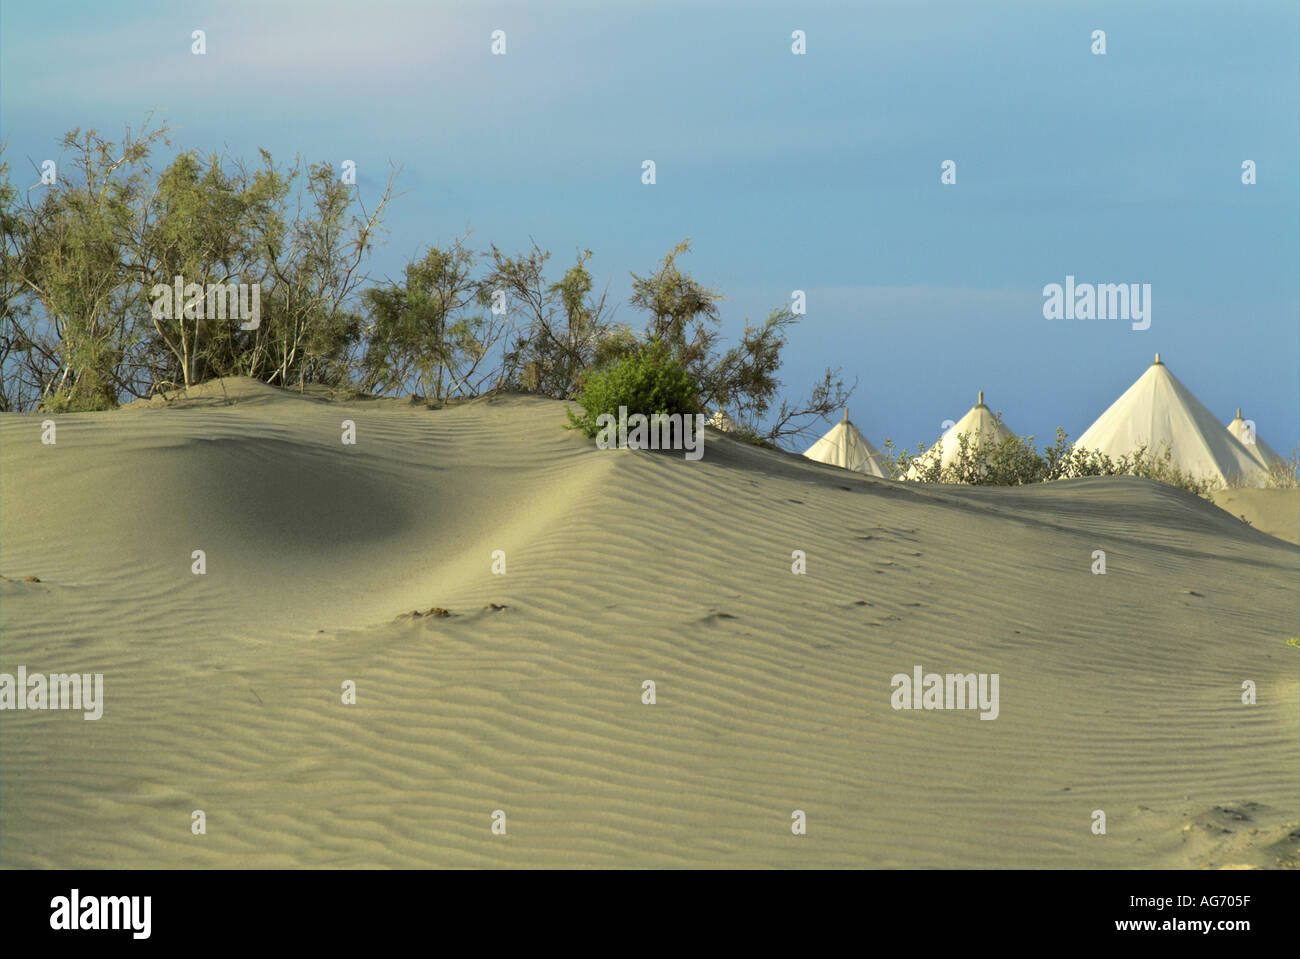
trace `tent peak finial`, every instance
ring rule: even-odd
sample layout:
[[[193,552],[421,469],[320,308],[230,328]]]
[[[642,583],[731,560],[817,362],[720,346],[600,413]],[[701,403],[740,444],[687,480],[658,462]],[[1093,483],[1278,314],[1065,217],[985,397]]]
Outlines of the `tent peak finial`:
[[[848,416],[847,405],[843,412],[843,422],[848,423]]]
[[[1239,406],[1236,410],[1236,418],[1240,419],[1241,417],[1242,419],[1242,412],[1240,407]]]
[[[1154,365],[1163,365],[1160,356],[1160,352],[1156,352],[1154,360]]]
[[[984,404],[984,393],[982,390],[978,392],[978,405],[983,406]]]

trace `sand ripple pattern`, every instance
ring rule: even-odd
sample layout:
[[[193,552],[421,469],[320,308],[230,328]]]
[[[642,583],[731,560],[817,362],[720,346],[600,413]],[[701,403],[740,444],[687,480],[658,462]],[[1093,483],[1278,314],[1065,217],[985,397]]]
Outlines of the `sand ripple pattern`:
[[[227,380],[234,402],[60,417],[57,448],[40,447],[38,417],[0,417],[0,574],[0,638],[0,669],[104,672],[107,704],[98,723],[67,713],[0,713],[0,865],[7,867],[1081,867],[1296,866],[1300,683],[1297,678],[1300,552],[1188,494],[1138,480],[1093,479],[1027,489],[920,487],[868,479],[711,435],[702,462],[651,452],[601,451],[562,426],[561,403],[509,396],[437,411],[391,403],[325,403]],[[889,678],[920,663],[927,671],[999,673],[1001,717],[989,723],[972,711],[894,711]],[[339,444],[341,419],[357,422],[358,446]],[[208,574],[190,574],[193,548],[207,551]],[[1091,575],[1092,550],[1107,551],[1107,576]],[[792,810],[807,812],[808,835],[791,835]],[[1107,836],[1091,834],[1092,810],[1107,811]],[[190,834],[192,810],[206,811],[207,835]],[[1258,704],[1241,705],[1241,682],[1256,682]],[[791,574],[792,550],[806,551],[807,575]],[[342,681],[357,683],[357,705],[340,703]],[[495,549],[507,552],[508,574],[491,575]],[[507,812],[507,835],[489,831],[495,809]],[[641,704],[642,681],[657,683],[657,704]],[[437,605],[450,616],[403,617]]]

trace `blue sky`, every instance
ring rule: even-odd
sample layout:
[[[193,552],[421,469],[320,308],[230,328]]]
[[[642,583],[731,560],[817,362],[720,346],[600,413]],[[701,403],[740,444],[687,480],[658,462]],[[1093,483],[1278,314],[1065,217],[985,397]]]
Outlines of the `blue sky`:
[[[692,237],[691,270],[726,294],[726,331],[733,333],[806,290],[809,313],[793,332],[782,379],[798,393],[829,363],[859,383],[850,414],[873,442],[933,440],[942,420],[960,418],[981,388],[1012,429],[1048,442],[1058,424],[1077,437],[1160,353],[1171,369],[1225,423],[1238,405],[1280,453],[1300,444],[1300,6],[1292,0],[1232,3],[908,2],[363,2],[5,2],[0,7],[0,132],[20,185],[72,126],[116,136],[155,109],[183,147],[253,158],[262,146],[280,160],[356,160],[363,197],[376,197],[391,163],[402,168],[385,244],[370,263],[375,276],[392,275],[425,247],[472,230],[472,245],[522,249],[531,235],[561,263],[588,247],[598,283],[609,282],[620,320],[643,322],[626,304],[630,271],[647,272],[676,240]],[[1044,320],[1042,288],[1070,274],[1080,282],[1152,284],[1152,324],[1142,332],[1119,320]],[[207,55],[191,55],[191,30],[206,30]],[[506,31],[507,55],[491,56],[490,34]],[[957,184],[940,184],[941,162],[957,162]],[[1092,30],[1106,31],[1106,56],[1090,53]],[[792,30],[806,31],[807,55],[791,54]],[[641,184],[642,160],[657,162],[657,184]],[[1241,162],[1257,163],[1257,185],[1241,184]]]

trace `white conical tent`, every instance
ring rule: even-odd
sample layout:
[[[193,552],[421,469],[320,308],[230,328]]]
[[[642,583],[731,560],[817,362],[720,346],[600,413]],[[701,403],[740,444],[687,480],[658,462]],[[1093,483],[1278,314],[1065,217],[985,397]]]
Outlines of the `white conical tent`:
[[[879,452],[848,419],[846,408],[843,420],[836,425],[804,453],[806,457],[824,463],[841,467],[873,476],[885,478],[889,475],[882,462]]]
[[[1243,418],[1239,407],[1236,412],[1236,418],[1227,425],[1227,429],[1265,470],[1272,470],[1284,464],[1282,458],[1266,443],[1257,435],[1250,424]]]
[[[999,443],[1006,438],[1014,435],[984,403],[984,394],[980,390],[976,405],[942,435],[938,441],[920,458],[921,464],[928,466],[937,461],[945,468],[953,464],[960,452],[961,447],[959,439],[963,434],[967,436],[967,449],[974,450],[986,445]],[[907,471],[907,479],[917,479],[920,475],[920,468],[915,464]]]
[[[1113,458],[1133,453],[1140,446],[1146,446],[1149,452],[1159,453],[1167,444],[1174,464],[1194,477],[1227,485],[1241,483],[1261,486],[1265,480],[1264,471],[1251,454],[1167,368],[1156,353],[1156,360],[1141,377],[1110,406],[1075,442],[1076,448],[1097,450]]]

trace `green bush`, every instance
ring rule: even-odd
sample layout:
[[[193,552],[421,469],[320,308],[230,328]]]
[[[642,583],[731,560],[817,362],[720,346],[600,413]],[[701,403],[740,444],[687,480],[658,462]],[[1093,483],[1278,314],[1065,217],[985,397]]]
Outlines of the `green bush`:
[[[1047,476],[1047,462],[1036,452],[1032,436],[1023,438],[1012,435],[996,440],[976,433],[963,433],[955,437],[956,453],[952,461],[946,466],[922,443],[914,455],[905,449],[897,450],[892,441],[886,439],[884,456],[895,479],[906,479],[923,482],[976,485],[1024,485],[1041,481]]]
[[[914,455],[903,449],[896,452],[892,441],[886,440],[886,458],[895,479],[910,479],[922,482],[981,485],[1024,485],[1037,482],[1089,476],[1132,476],[1150,479],[1207,496],[1216,484],[1193,477],[1175,464],[1167,444],[1153,451],[1145,446],[1114,459],[1098,450],[1077,448],[1070,444],[1064,430],[1058,428],[1056,442],[1038,454],[1033,445],[1033,437],[1008,436],[999,441],[976,445],[977,436],[964,434],[957,437],[958,450],[955,459],[948,466],[941,466],[937,457],[930,455],[923,443]]]
[[[977,438],[963,434],[958,437],[958,456],[947,469],[944,481],[977,485],[1024,485],[1041,481],[1046,471],[1045,461],[1036,453],[1032,436],[1026,438],[1010,435],[997,440],[976,444]]]
[[[1050,480],[1092,476],[1121,475],[1150,479],[1187,490],[1205,497],[1218,485],[1214,481],[1198,479],[1178,466],[1172,459],[1172,452],[1166,442],[1153,450],[1142,444],[1133,452],[1113,458],[1097,450],[1076,448],[1067,443],[1063,430],[1058,429],[1058,440],[1053,448],[1046,450],[1047,469],[1045,478]]]
[[[577,416],[569,409],[569,428],[581,430],[588,437],[595,437],[599,429],[597,418],[605,413],[617,418],[620,405],[626,407],[628,414],[692,414],[698,411],[699,405],[696,384],[665,344],[655,339],[640,346],[622,359],[602,369],[589,373],[575,399],[583,408],[583,416]]]

